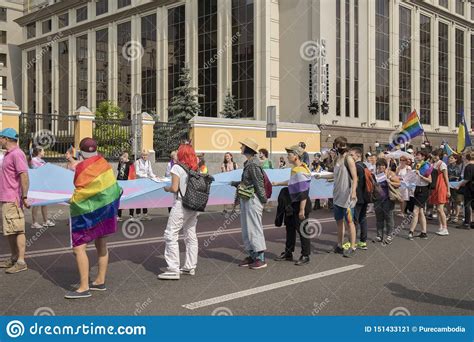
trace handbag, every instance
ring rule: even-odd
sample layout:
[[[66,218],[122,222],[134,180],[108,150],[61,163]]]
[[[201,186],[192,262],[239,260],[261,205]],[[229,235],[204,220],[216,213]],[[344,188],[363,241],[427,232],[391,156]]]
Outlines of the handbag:
[[[395,188],[389,181],[387,181],[389,192],[389,198],[391,201],[398,202],[402,202],[403,200],[399,190],[399,188]]]
[[[249,186],[241,185],[239,185],[237,189],[237,194],[240,199],[248,200],[254,197],[255,191],[253,185]]]

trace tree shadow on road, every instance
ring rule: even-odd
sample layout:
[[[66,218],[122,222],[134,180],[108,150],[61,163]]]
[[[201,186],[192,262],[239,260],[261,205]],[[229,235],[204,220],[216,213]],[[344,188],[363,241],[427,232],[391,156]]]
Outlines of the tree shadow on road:
[[[418,302],[433,304],[442,306],[446,306],[463,309],[465,310],[474,311],[474,301],[468,300],[461,300],[453,298],[445,297],[426,292],[419,291],[410,289],[400,284],[396,283],[389,283],[385,285],[388,289],[392,291],[392,295],[397,296],[395,297],[403,298]]]

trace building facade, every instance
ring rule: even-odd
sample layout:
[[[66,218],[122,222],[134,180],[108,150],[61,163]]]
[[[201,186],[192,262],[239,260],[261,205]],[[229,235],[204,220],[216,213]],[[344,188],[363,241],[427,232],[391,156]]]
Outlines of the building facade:
[[[156,0],[69,0],[65,1],[32,1],[18,22],[23,28],[22,60],[24,75],[22,85],[22,110],[26,112],[70,114],[82,105],[94,111],[102,100],[112,100],[130,115],[143,111],[154,114],[157,120],[168,121],[167,108],[178,84],[179,72],[183,66],[189,67],[194,85],[204,97],[200,99],[202,110],[201,116],[218,118],[223,107],[224,96],[230,91],[235,97],[243,119],[265,120],[267,106],[276,106],[279,121],[320,125],[322,146],[331,146],[333,136],[346,135],[352,143],[370,149],[375,141],[388,145],[389,134],[398,128],[411,110],[416,109],[433,145],[444,139],[452,139],[462,110],[471,128],[474,102],[472,75],[474,10],[471,1],[453,0]],[[320,78],[314,79],[313,63],[302,49],[309,42],[317,42],[325,47],[324,85],[318,86]],[[311,114],[308,110],[310,93],[324,89],[323,97],[328,105],[328,114]]]
[[[23,15],[23,0],[0,0],[0,63],[4,65],[0,67],[0,75],[2,83],[1,96],[1,100],[17,103],[21,103],[21,50],[18,45],[23,42],[23,38],[20,26],[14,21]]]

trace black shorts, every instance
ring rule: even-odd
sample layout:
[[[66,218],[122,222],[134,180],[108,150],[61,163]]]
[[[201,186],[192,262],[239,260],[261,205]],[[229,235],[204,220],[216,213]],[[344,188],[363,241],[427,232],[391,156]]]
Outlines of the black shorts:
[[[416,186],[415,192],[414,195],[414,201],[415,205],[421,208],[424,208],[429,196],[429,186]]]

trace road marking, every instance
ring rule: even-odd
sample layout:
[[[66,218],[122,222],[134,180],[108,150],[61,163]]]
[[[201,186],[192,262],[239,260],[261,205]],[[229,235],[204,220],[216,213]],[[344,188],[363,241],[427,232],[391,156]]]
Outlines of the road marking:
[[[346,266],[313,274],[301,277],[291,279],[275,283],[254,288],[229,294],[183,305],[182,306],[190,310],[194,310],[205,307],[253,295],[301,283],[340,273],[358,269],[365,266],[358,264],[354,264],[352,265]]]
[[[165,242],[164,237],[155,237],[153,238],[149,238],[108,242],[106,246],[110,249],[122,247],[129,247],[142,245],[156,243]],[[25,255],[30,258],[64,254],[73,252],[71,247],[61,247],[59,248],[47,249],[28,252]],[[218,229],[224,225],[220,225],[216,230],[197,233],[197,237],[209,237],[213,236],[217,237],[223,235],[228,235],[242,232],[240,227],[218,231]],[[264,225],[264,230],[281,229],[281,227],[277,227],[272,224]],[[333,222],[333,218],[328,218],[321,219],[318,221],[322,223]],[[0,254],[0,259],[9,257],[11,254]],[[91,246],[87,247],[87,250],[95,250],[95,246]],[[184,236],[180,235],[180,240],[182,240]]]

